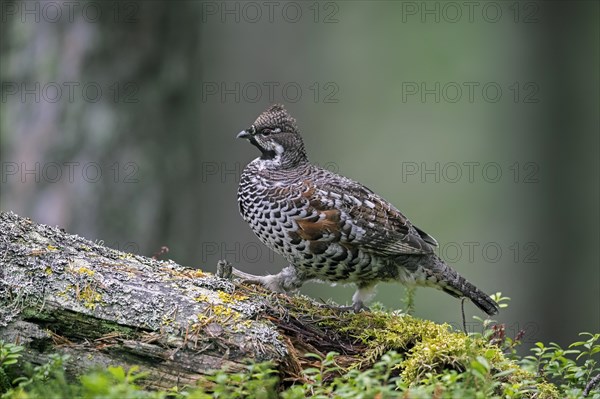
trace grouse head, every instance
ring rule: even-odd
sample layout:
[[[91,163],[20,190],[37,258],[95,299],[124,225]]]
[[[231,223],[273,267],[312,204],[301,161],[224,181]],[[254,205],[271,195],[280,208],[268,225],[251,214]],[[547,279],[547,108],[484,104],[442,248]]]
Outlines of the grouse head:
[[[287,112],[281,104],[276,104],[271,106],[259,116],[251,127],[239,133],[236,138],[244,138],[259,149],[262,154],[260,158],[266,161],[270,161],[267,164],[273,167],[294,167],[306,162],[307,160],[303,142],[298,130],[295,119]]]

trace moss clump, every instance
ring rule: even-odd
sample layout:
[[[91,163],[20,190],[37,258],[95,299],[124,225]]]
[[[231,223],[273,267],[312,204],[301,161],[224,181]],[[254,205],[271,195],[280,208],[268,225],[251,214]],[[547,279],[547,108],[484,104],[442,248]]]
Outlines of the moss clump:
[[[404,314],[395,314],[382,311],[376,311],[357,314],[348,313],[340,314],[336,317],[325,317],[320,324],[329,327],[337,326],[339,330],[367,348],[346,369],[364,369],[373,365],[388,351],[398,351],[403,359],[392,367],[399,372],[405,386],[419,386],[424,383],[429,383],[449,373],[466,378],[466,370],[479,370],[478,378],[485,381],[491,395],[496,391],[505,389],[519,391],[530,388],[536,391],[536,398],[559,398],[558,391],[554,385],[536,379],[535,375],[521,368],[514,362],[506,358],[499,347],[490,343],[479,336],[469,336],[461,332],[453,331],[450,325],[420,319]],[[319,316],[333,315],[328,308]]]
[[[380,311],[376,311],[371,313],[362,313],[351,318],[350,324],[342,330],[350,332],[358,332],[357,338],[368,346],[377,353],[382,353],[392,349],[396,350],[407,351],[417,343],[449,333],[450,326],[447,324],[437,324],[431,321],[423,320],[406,315],[401,315],[397,316],[392,314]]]
[[[557,387],[554,385],[550,383],[544,382],[540,382],[542,383],[537,383],[536,386],[538,393],[537,399],[550,399],[559,398],[560,394]]]

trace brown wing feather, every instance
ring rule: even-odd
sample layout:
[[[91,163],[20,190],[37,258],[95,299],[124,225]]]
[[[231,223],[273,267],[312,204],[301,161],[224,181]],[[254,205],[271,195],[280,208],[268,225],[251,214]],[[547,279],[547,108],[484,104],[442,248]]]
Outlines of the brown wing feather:
[[[321,173],[326,175],[317,180],[303,181],[300,201],[309,206],[305,217],[295,217],[298,228],[297,236],[308,241],[312,251],[319,253],[325,252],[329,243],[336,242],[345,247],[354,247],[370,252],[388,255],[417,254],[432,253],[437,243],[434,239],[419,229],[415,228],[401,212],[388,202],[358,183],[321,169]]]

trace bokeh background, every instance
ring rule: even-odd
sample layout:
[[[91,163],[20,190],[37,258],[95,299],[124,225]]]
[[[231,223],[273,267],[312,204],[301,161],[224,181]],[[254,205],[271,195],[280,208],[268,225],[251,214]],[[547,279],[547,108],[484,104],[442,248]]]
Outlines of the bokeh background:
[[[526,347],[539,340],[564,344],[576,340],[578,331],[600,331],[599,182],[599,3],[566,1],[542,2],[446,2],[338,1],[334,2],[96,1],[1,1],[0,66],[1,210],[14,212],[122,250],[151,256],[167,245],[167,257],[186,265],[213,272],[218,259],[226,258],[242,269],[257,274],[278,272],[286,263],[261,245],[237,212],[236,193],[239,175],[245,165],[259,154],[251,145],[233,138],[273,101],[283,103],[298,120],[311,161],[362,182],[395,204],[417,225],[440,241],[440,254],[462,274],[489,293],[500,291],[513,299],[509,308],[497,317],[511,335],[524,328]],[[435,289],[417,290],[416,315],[438,321],[460,323],[460,303]],[[349,301],[354,288],[308,283],[302,291],[316,298]],[[388,307],[402,308],[405,291],[400,285],[382,284],[376,299]],[[467,314],[482,316],[471,304]]]

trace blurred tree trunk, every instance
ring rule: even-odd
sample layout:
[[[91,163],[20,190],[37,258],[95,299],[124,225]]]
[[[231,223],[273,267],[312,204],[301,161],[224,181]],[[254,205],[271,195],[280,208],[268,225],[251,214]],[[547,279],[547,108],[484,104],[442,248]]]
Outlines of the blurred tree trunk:
[[[179,235],[191,235],[196,226],[187,222],[191,218],[201,223],[202,196],[191,182],[197,174],[197,158],[192,155],[202,146],[202,136],[192,128],[198,125],[198,95],[200,83],[200,38],[201,2],[184,1],[174,4],[166,1],[136,2],[107,1],[71,4],[73,12],[69,15],[68,2],[52,2],[63,14],[55,21],[51,20],[43,2],[18,2],[4,2],[3,15],[0,42],[2,51],[1,80],[6,101],[2,101],[0,133],[4,165],[16,166],[18,172],[2,182],[4,211],[9,209],[52,225],[61,225],[93,239],[111,237],[110,246],[137,253],[152,253],[163,245],[178,246],[166,240],[176,228]],[[164,153],[179,155],[165,158]]]

